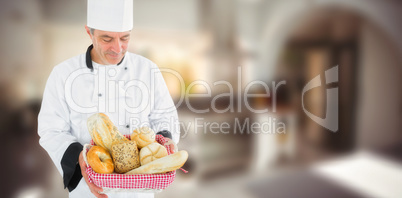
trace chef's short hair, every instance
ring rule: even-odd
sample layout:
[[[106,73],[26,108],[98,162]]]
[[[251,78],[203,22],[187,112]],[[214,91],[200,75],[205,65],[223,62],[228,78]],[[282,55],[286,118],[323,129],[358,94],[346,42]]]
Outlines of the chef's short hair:
[[[94,35],[94,30],[96,29],[92,28],[89,28],[91,36],[92,35]]]

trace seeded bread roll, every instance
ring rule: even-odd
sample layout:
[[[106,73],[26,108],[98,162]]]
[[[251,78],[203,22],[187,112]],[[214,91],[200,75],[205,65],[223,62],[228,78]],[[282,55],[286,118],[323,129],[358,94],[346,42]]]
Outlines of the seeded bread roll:
[[[144,127],[138,128],[134,130],[131,136],[131,140],[136,142],[139,149],[140,149],[150,144],[155,142],[155,135],[154,131],[150,128],[146,126]]]
[[[157,159],[164,157],[168,155],[167,151],[165,147],[158,143],[152,143],[147,146],[141,149],[140,152],[140,159],[141,165],[144,165]]]
[[[115,172],[118,173],[124,173],[136,168],[140,166],[139,155],[138,149],[136,143],[133,141],[123,141],[125,142],[121,142],[113,144],[111,149],[112,151],[112,155],[114,163]]]

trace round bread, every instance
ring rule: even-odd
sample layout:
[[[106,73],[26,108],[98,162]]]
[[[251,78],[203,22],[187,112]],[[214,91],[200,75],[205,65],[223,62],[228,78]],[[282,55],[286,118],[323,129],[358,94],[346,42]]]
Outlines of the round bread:
[[[145,147],[140,150],[140,159],[141,165],[144,165],[157,159],[164,157],[168,155],[166,148],[160,144],[155,142],[156,143],[152,143]]]
[[[131,136],[131,140],[135,141],[136,142],[139,149],[140,149],[150,144],[155,142],[155,135],[154,131],[150,128],[145,126],[134,130]]]
[[[136,168],[140,166],[139,155],[138,149],[136,143],[133,141],[123,141],[125,142],[116,143],[112,145],[112,154],[114,162],[115,170],[116,173],[124,173]]]
[[[108,174],[113,173],[114,169],[114,164],[109,152],[104,148],[99,146],[94,146],[88,151],[87,156],[87,160],[92,169],[97,173],[104,174]]]

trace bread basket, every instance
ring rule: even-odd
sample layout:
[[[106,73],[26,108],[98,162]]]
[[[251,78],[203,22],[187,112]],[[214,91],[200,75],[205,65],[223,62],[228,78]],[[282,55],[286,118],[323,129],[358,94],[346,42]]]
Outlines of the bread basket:
[[[89,150],[94,144],[92,139],[90,144],[85,144],[83,150],[83,154],[84,160],[87,165],[86,173],[88,174],[88,178],[90,182],[98,186],[103,188],[104,193],[124,191],[125,192],[129,191],[136,192],[152,192],[154,193],[159,192],[168,187],[174,180],[176,175],[176,171],[172,171],[167,173],[159,174],[143,174],[129,175],[113,173],[114,174],[99,174],[93,171],[89,164],[88,164],[86,155]],[[155,140],[160,144],[165,146],[167,150],[169,155],[171,154],[169,146],[164,144],[169,140],[160,135],[156,135]],[[130,139],[130,136],[126,136],[126,137]]]

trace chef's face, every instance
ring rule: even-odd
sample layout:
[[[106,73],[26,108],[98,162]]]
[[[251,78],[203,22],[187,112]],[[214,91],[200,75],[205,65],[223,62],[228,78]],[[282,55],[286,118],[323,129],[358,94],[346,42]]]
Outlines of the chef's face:
[[[93,49],[91,52],[91,57],[94,62],[104,65],[114,65],[119,63],[122,59],[127,51],[128,44],[130,39],[130,31],[124,32],[111,32],[99,30],[94,30],[92,34],[89,29],[86,25],[87,32],[92,40],[93,44]]]

